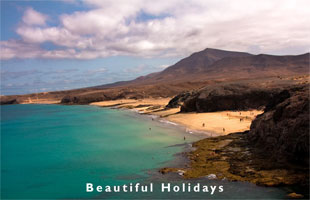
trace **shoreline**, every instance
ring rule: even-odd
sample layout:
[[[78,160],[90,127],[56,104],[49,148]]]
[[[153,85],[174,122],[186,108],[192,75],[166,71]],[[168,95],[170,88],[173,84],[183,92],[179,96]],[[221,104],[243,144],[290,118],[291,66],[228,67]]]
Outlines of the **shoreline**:
[[[172,126],[183,127],[188,134],[195,133],[206,135],[206,137],[191,143],[191,147],[185,147],[181,153],[175,156],[174,160],[178,161],[183,160],[184,163],[179,163],[169,164],[159,169],[158,172],[164,175],[180,176],[183,179],[187,180],[201,178],[205,177],[213,179],[234,181],[251,183],[260,186],[275,187],[288,186],[287,197],[302,196],[307,196],[304,187],[300,185],[301,191],[295,189],[293,185],[300,184],[300,180],[305,180],[303,169],[300,170],[299,166],[291,166],[286,169],[271,160],[266,158],[263,152],[257,151],[252,145],[247,142],[246,136],[252,122],[258,115],[264,112],[259,110],[239,111],[225,111],[209,113],[179,113],[179,108],[166,109],[164,104],[161,109],[148,109],[157,105],[137,106],[136,107],[128,103],[100,107],[112,107],[118,109],[124,109],[133,111],[140,115],[151,115],[155,116],[156,120],[162,123],[167,123]],[[201,117],[204,119],[208,118],[213,120],[222,125],[226,122],[233,127],[226,128],[227,133],[215,132],[213,134],[199,127]],[[247,127],[234,131],[234,126],[239,125],[240,121],[244,127],[247,123]],[[95,106],[101,106],[99,101]],[[190,126],[193,121],[195,126]]]
[[[203,133],[207,137],[192,143],[192,146],[189,151],[183,151],[177,157],[182,157],[188,161],[182,165],[164,167],[158,170],[161,174],[171,173],[180,175],[185,179],[189,179],[203,177],[207,177],[215,174],[217,179],[227,179],[233,181],[249,182],[258,185],[275,187],[283,185],[289,186],[297,184],[304,179],[303,169],[297,172],[293,171],[300,168],[292,166],[288,169],[284,169],[276,165],[274,165],[272,161],[267,159],[259,153],[250,145],[245,141],[246,131],[236,131],[230,134],[228,130],[225,134],[208,135],[207,132],[199,131],[199,126],[198,129],[194,129],[193,132]],[[187,122],[192,123],[188,120],[191,116],[195,119],[202,117],[200,116],[209,117],[215,115],[222,125],[222,120],[227,121],[239,119],[243,117],[243,121],[251,122],[257,115],[263,111],[255,111],[256,113],[252,114],[254,111],[227,111],[208,113],[179,113],[179,108],[165,109],[165,104],[158,104],[158,102],[165,102],[169,99],[161,99],[151,103],[150,99],[146,100],[132,100],[130,99],[125,102],[118,102],[124,100],[119,100],[113,101],[92,103],[87,105],[93,106],[127,110],[132,111],[140,115],[147,115],[151,118],[154,117],[158,122],[167,124],[171,126],[183,127],[187,133],[191,134],[191,127],[174,121],[171,123],[170,118],[176,116]],[[35,104],[56,104],[54,103],[40,102]],[[202,123],[200,121],[194,123]],[[265,166],[268,166],[265,170]]]
[[[215,137],[223,135],[227,135],[231,133],[237,132],[241,132],[249,130],[252,121],[255,117],[264,111],[259,110],[237,111],[222,111],[218,112],[198,113],[180,113],[180,107],[176,108],[167,108],[165,107],[171,99],[169,98],[159,98],[157,99],[143,99],[137,100],[127,99],[123,99],[111,101],[105,101],[90,103],[91,106],[107,107],[119,109],[126,109],[131,110],[138,113],[142,115],[148,115],[155,116],[154,119],[157,118],[160,122],[183,127],[189,134],[196,133],[203,134],[209,137]]]
[[[235,181],[252,183],[258,186],[276,187],[287,186],[292,191],[287,193],[287,197],[302,196],[307,196],[305,191],[301,194],[295,193],[294,185],[300,185],[302,191],[305,190],[301,182],[307,179],[304,175],[304,170],[297,165],[284,168],[282,164],[279,165],[266,158],[264,152],[261,152],[248,143],[246,136],[250,128],[252,121],[259,115],[264,112],[260,110],[236,111],[224,111],[208,113],[180,113],[178,108],[166,109],[164,104],[161,108],[151,109],[154,105],[140,106],[135,107],[129,103],[115,105],[114,108],[132,110],[142,115],[154,115],[161,122],[160,120],[165,120],[177,126],[184,127],[187,133],[200,133],[205,134],[206,138],[193,142],[191,148],[185,150],[174,159],[182,158],[187,161],[181,165],[172,165],[161,168],[159,172],[163,174],[175,174],[180,176],[184,179],[192,179],[204,177],[215,177],[220,180],[226,179],[231,181]],[[210,134],[210,130],[205,129],[199,124],[203,123],[200,119],[214,122],[216,125],[212,127],[214,132]],[[216,127],[218,124],[225,125],[226,132],[222,132],[220,127]],[[100,106],[101,102],[96,102],[94,106]],[[237,129],[235,127],[241,125],[244,127]],[[112,106],[101,106],[104,107],[114,107]]]
[[[94,102],[86,105],[101,107],[105,107],[113,109],[124,109],[132,111],[142,115],[155,116],[152,118],[162,123],[168,124],[180,127],[190,134],[200,134],[209,137],[216,137],[226,135],[237,132],[243,132],[249,130],[251,122],[255,119],[255,117],[264,112],[260,110],[236,111],[224,111],[214,112],[198,113],[194,112],[188,113],[180,113],[180,107],[176,108],[167,108],[165,107],[172,98],[148,98],[146,99],[124,99]],[[30,102],[24,102],[21,104],[61,104],[59,100],[37,99]]]

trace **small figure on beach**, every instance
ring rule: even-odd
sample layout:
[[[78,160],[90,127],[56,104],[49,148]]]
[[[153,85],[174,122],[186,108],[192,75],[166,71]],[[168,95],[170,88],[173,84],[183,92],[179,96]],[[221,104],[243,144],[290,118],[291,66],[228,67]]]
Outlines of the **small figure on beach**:
[[[241,111],[240,114],[241,116]]]
[[[223,132],[225,132],[225,128],[223,128]]]
[[[205,123],[203,123],[202,126],[205,127]]]

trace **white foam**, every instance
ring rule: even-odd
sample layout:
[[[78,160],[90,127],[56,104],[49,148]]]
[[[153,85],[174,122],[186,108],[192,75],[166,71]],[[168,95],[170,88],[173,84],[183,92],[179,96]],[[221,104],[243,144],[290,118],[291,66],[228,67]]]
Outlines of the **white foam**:
[[[173,125],[177,126],[179,124],[166,120],[159,120],[159,122],[160,122]]]

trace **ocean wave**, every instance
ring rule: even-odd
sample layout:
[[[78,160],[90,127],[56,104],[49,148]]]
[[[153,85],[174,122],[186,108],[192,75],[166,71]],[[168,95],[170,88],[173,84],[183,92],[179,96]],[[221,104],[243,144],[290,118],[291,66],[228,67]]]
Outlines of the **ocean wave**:
[[[160,122],[173,125],[178,126],[178,124],[167,120],[162,120],[164,119],[158,121]]]

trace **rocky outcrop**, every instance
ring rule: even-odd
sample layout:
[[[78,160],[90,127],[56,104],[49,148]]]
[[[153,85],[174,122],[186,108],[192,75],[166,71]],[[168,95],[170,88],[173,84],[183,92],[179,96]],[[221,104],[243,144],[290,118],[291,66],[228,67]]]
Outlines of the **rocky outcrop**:
[[[159,172],[163,174],[176,172],[177,173],[182,172],[182,176],[187,179],[203,177],[209,178],[211,174],[218,179],[227,179],[233,181],[247,181],[258,185],[265,186],[299,185],[306,190],[308,188],[309,178],[309,166],[302,166],[284,163],[274,162],[274,160],[268,156],[270,153],[260,151],[248,141],[247,136],[248,132],[244,132],[242,133],[233,133],[228,135],[208,138],[193,143],[194,150],[186,154],[190,161],[188,165],[184,167],[166,167],[159,170]]]
[[[93,95],[88,95],[70,96],[66,96],[62,98],[61,103],[64,104],[88,104],[93,102],[97,102],[107,100],[111,100],[105,96],[105,95],[100,94],[102,95],[95,95],[91,94]]]
[[[104,91],[99,91],[91,92],[79,95],[67,95],[62,98],[61,103],[64,104],[88,104],[94,102],[104,101],[108,100],[125,99],[141,99],[145,97],[141,93],[143,92],[139,91],[135,91],[131,89],[125,90],[127,89],[124,89],[120,90],[116,90]]]
[[[181,107],[181,112],[211,112],[227,110],[242,110],[257,109],[261,109],[266,106],[273,96],[279,93],[279,89],[266,89],[262,87],[258,88],[248,86],[244,84],[231,84],[229,85],[222,85],[208,86],[186,97],[182,106]]]
[[[167,108],[176,108],[183,105],[183,102],[193,94],[192,92],[185,92],[183,93],[182,93],[176,96],[171,99],[166,107]]]
[[[6,105],[15,104],[19,104],[18,100],[15,98],[11,98],[3,96],[1,96],[0,106],[1,105]]]
[[[182,171],[183,178],[190,178],[207,177],[214,174],[217,178],[221,179],[225,178],[235,181],[248,181],[258,185],[271,186],[275,186],[292,185],[297,186],[302,194],[290,193],[288,198],[309,198],[309,85],[301,85],[287,88],[279,92],[275,90],[268,90],[271,95],[269,102],[265,105],[264,113],[260,115],[253,121],[249,131],[241,133],[234,133],[224,136],[207,138],[193,143],[194,150],[187,154],[190,160],[190,165],[182,168],[164,168],[159,172],[164,173]],[[186,105],[190,103],[196,107],[197,99],[190,102],[187,98]],[[242,94],[256,94],[251,90],[247,90]],[[230,88],[225,94],[232,96]],[[193,98],[198,98],[201,93],[199,93]],[[257,97],[257,101],[262,101]],[[212,91],[207,94],[211,95]],[[238,88],[237,94],[240,92]],[[244,100],[249,100],[249,97]]]
[[[249,141],[264,152],[268,152],[276,161],[286,161],[309,165],[309,86],[304,86],[302,87],[296,87],[289,89],[283,91],[274,97],[266,107],[265,112],[257,117],[252,123],[248,137]]]

